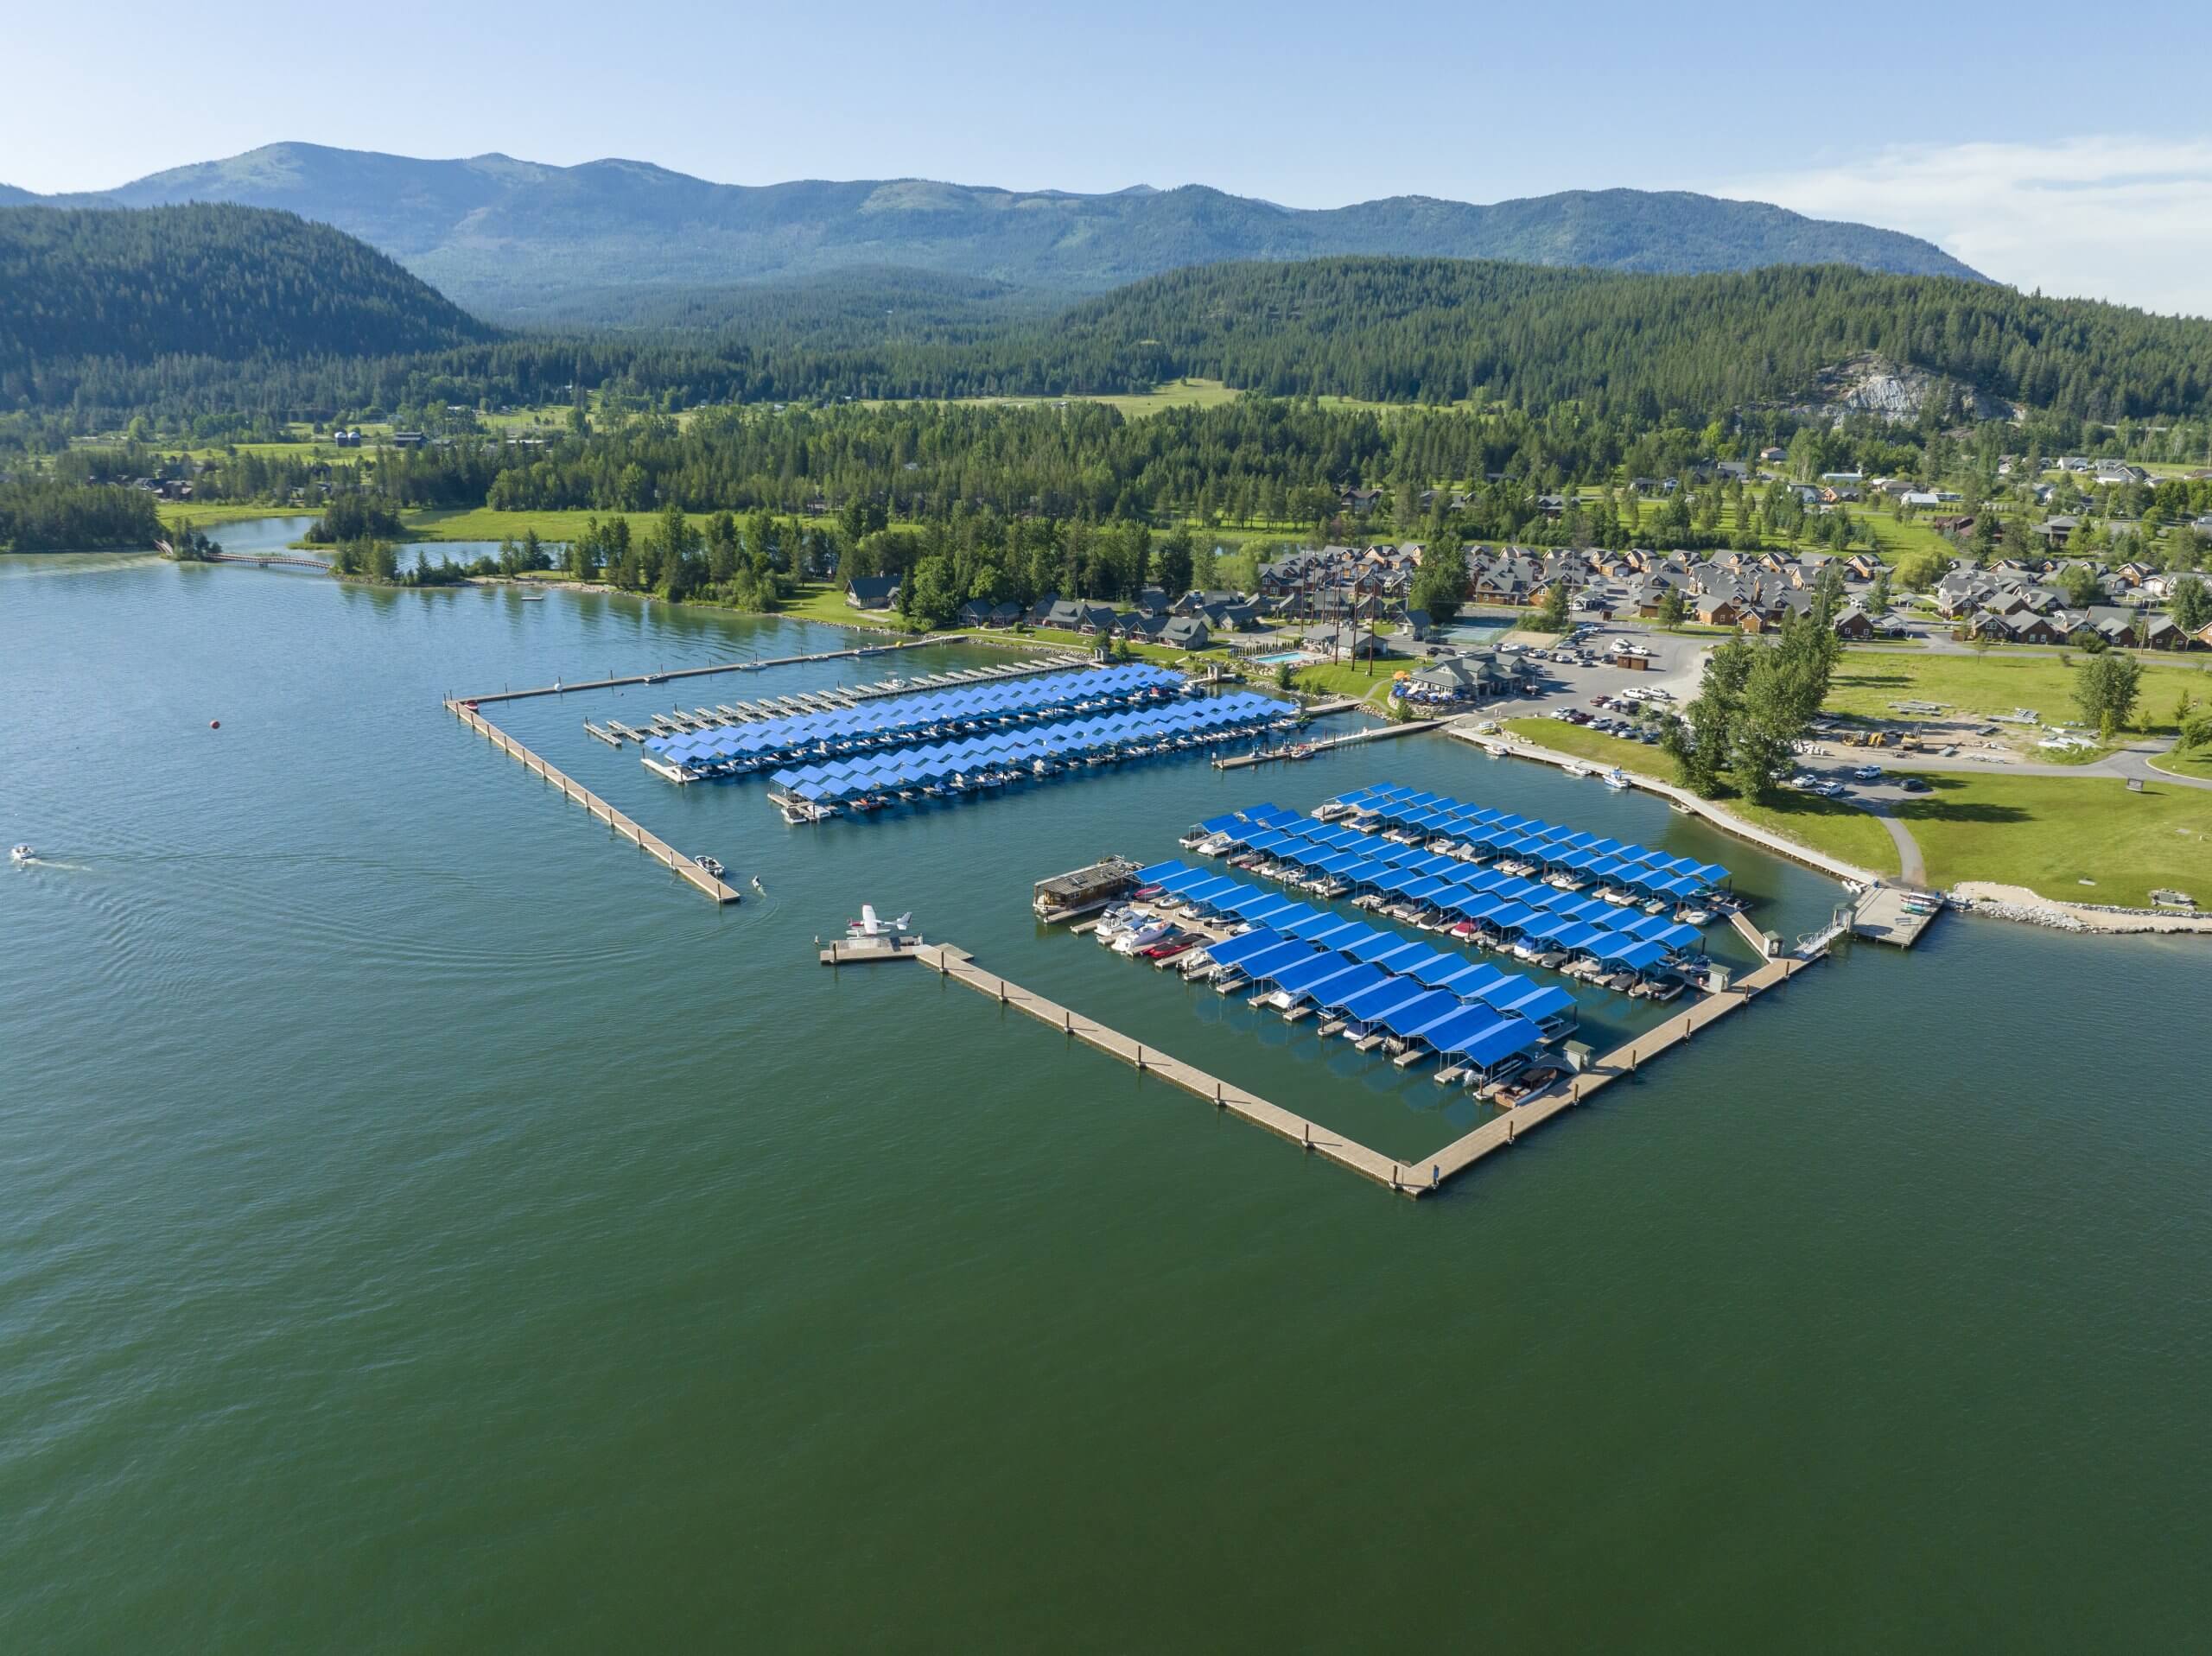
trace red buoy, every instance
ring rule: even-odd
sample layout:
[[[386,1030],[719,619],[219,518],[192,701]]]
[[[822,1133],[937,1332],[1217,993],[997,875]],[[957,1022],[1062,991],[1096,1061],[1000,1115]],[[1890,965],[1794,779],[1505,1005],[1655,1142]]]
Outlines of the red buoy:
[[[210,720],[210,729],[220,729],[219,720]]]

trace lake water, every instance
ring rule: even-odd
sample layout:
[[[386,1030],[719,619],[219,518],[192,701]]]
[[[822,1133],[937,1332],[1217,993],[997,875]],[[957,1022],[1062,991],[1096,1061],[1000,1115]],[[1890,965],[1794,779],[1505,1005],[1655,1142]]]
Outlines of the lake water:
[[[444,693],[837,646],[834,630],[567,593],[366,591],[298,574],[99,557],[0,560],[0,833],[53,859],[0,879],[0,1640],[13,1650],[233,1647],[1332,1649],[1422,1640],[1516,1648],[2131,1649],[2194,1644],[2208,1608],[2212,1148],[2202,951],[2181,942],[2072,938],[1948,917],[1911,956],[1863,948],[1809,974],[1424,1204],[1402,1201],[918,968],[821,969],[810,943],[873,900],[1019,980],[1391,1152],[1414,1158],[1463,1126],[1435,1089],[1031,922],[1030,882],[1111,851],[1160,858],[1190,821],[1263,797],[1298,807],[1389,777],[1722,860],[1781,930],[1817,924],[1835,889],[1642,800],[1424,737],[1240,774],[1173,762],[873,824],[785,828],[753,785],[670,788],[580,727],[669,706],[668,688],[519,703],[498,714],[515,733],[685,850],[713,853],[770,894],[719,912],[444,714]],[[881,676],[880,660],[692,682],[688,703]],[[1004,657],[979,649],[901,658],[899,670]]]

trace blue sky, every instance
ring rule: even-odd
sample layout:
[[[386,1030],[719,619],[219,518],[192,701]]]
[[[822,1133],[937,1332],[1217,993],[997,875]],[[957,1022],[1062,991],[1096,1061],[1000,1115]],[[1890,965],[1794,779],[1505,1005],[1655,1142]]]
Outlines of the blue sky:
[[[2030,287],[2212,313],[2212,106],[2202,87],[2212,49],[2212,5],[2145,0],[2116,14],[2029,3],[1774,5],[1670,16],[1647,4],[1151,3],[1052,9],[1001,4],[715,5],[659,0],[505,8],[398,0],[352,8],[209,0],[185,10],[124,0],[86,15],[59,5],[18,7],[0,35],[10,95],[0,103],[0,180],[42,191],[102,187],[165,167],[288,138],[431,156],[500,152],[559,163],[623,155],[729,183],[912,174],[1014,187],[1096,190],[1198,181],[1302,206],[1412,193],[1478,200],[1612,184],[1762,197],[1823,216],[1861,218],[1930,237],[1990,274]]]

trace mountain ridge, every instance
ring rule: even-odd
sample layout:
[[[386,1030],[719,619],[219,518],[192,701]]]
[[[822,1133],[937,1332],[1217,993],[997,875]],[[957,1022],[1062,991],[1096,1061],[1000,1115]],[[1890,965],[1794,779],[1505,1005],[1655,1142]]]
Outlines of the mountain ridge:
[[[0,372],[24,372],[43,365],[99,359],[143,365],[167,358],[204,358],[224,362],[297,361],[330,356],[379,357],[489,343],[500,336],[382,253],[334,227],[274,210],[225,204],[196,204],[128,212],[0,203]]]
[[[718,184],[645,162],[612,156],[563,168],[499,154],[435,161],[289,142],[157,172],[110,190],[47,197],[0,188],[0,200],[70,207],[145,206],[214,200],[288,211],[360,237],[467,308],[509,321],[556,312],[583,290],[605,295],[602,320],[620,320],[620,293],[795,279],[858,265],[897,265],[1071,293],[1098,292],[1182,266],[1253,258],[1289,260],[1350,254],[1485,258],[1670,273],[1758,268],[1775,263],[1842,263],[1888,273],[1988,279],[1927,241],[1878,227],[1810,219],[1777,206],[1679,192],[1573,191],[1479,205],[1423,195],[1389,196],[1327,209],[1290,208],[1194,183],[1163,189],[1139,184],[1107,194],[1014,190],[918,178],[791,181],[761,186]]]

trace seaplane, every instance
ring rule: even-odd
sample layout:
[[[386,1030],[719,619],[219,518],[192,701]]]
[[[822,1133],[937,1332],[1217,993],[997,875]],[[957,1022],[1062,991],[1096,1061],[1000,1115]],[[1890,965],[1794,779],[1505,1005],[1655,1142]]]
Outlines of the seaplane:
[[[900,915],[889,923],[880,919],[872,904],[863,904],[860,918],[848,921],[847,936],[849,940],[895,939],[905,931],[911,920],[911,912]]]

